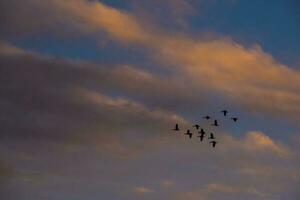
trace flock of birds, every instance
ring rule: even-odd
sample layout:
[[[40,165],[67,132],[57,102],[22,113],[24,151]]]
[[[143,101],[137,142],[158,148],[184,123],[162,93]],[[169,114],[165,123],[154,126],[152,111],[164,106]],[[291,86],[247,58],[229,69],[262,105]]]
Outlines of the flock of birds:
[[[205,137],[206,133],[204,129],[202,128],[201,128],[199,124],[195,124],[193,127],[197,130],[199,135],[196,137],[199,137],[201,142],[202,142]],[[212,144],[212,147],[215,147],[217,143],[216,139],[213,133],[210,133],[208,139],[210,142],[208,143]],[[191,129],[187,129],[187,132],[183,134],[190,136],[188,137],[191,139],[193,135],[193,133],[189,130]],[[218,127],[219,125],[218,120],[213,120],[213,124],[210,125]],[[180,129],[178,124],[179,123],[175,124],[175,128],[172,130],[176,131],[180,131]],[[224,114],[222,115],[225,117],[227,116],[228,112],[227,110],[221,110],[223,111],[219,111]],[[238,119],[237,117],[231,117],[231,121],[232,120],[237,123]],[[203,117],[204,119],[209,120],[212,118],[208,115]],[[199,130],[200,128],[200,132]]]

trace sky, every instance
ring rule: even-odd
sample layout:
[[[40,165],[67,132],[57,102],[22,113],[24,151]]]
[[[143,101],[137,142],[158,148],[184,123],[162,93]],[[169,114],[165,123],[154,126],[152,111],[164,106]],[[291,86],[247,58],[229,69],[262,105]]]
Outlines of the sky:
[[[142,0],[9,0],[0,3],[0,188],[0,197],[7,200],[31,199],[72,200],[90,199],[125,200],[137,199],[146,200],[240,200],[296,200],[300,198],[300,126],[300,59],[300,26],[299,3],[295,0],[254,1],[238,0],[162,0],[158,1]],[[209,133],[213,132],[218,143],[214,149],[206,137],[202,143],[196,136],[198,131],[192,126],[197,123]],[[189,128],[194,134],[191,140],[184,133]],[[215,118],[220,122],[219,127],[210,126]],[[177,122],[181,131],[176,132],[172,130]],[[229,110],[228,116],[223,116],[220,110]],[[231,117],[239,117],[237,122],[232,122]],[[202,119],[206,115],[210,115],[212,120]]]

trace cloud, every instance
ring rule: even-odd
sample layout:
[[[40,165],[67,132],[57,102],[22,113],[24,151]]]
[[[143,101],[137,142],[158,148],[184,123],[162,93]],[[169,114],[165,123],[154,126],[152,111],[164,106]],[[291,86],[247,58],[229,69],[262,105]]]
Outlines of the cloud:
[[[0,41],[0,54],[3,55],[10,55],[23,54],[26,52],[23,49],[15,47],[16,46],[10,45],[10,44],[3,41]]]
[[[299,116],[300,112],[299,104],[300,100],[299,92],[300,78],[299,72],[279,63],[270,55],[266,53],[257,45],[247,48],[228,39],[224,38],[208,40],[194,39],[184,35],[178,35],[169,33],[161,29],[162,32],[145,29],[145,25],[138,23],[138,20],[131,15],[122,11],[106,6],[101,3],[87,3],[83,1],[78,1],[85,9],[81,9],[83,13],[93,13],[92,17],[88,14],[81,14],[81,12],[73,10],[76,4],[70,3],[57,4],[58,7],[65,8],[67,13],[70,13],[89,23],[96,28],[102,29],[118,41],[124,41],[141,44],[148,48],[158,50],[158,58],[166,64],[175,65],[177,71],[187,79],[192,78],[196,85],[210,89],[217,93],[223,94],[226,98],[238,103],[250,111],[254,112],[263,113],[276,114],[295,119]],[[127,29],[130,33],[124,32],[125,27],[133,27]]]
[[[11,1],[4,3],[6,20],[5,29],[9,31],[40,32],[45,27],[56,33],[68,29],[75,30],[81,34],[94,34],[97,39],[100,29],[118,42],[130,44],[139,44],[158,53],[153,56],[155,61],[169,66],[170,73],[166,76],[158,75],[130,66],[104,66],[83,61],[63,60],[28,52],[8,44],[0,43],[0,62],[1,112],[0,117],[2,122],[0,139],[3,143],[37,141],[30,144],[31,148],[37,149],[36,145],[46,142],[67,143],[65,147],[72,151],[83,143],[91,144],[94,149],[107,153],[111,153],[126,157],[134,155],[141,149],[148,147],[156,150],[132,164],[114,161],[117,170],[122,166],[121,174],[113,176],[105,159],[99,161],[104,172],[98,178],[106,175],[116,183],[122,180],[126,183],[134,178],[144,180],[148,177],[161,181],[161,173],[167,174],[179,186],[190,186],[181,194],[186,199],[250,199],[274,199],[279,194],[296,193],[299,181],[298,164],[290,148],[274,140],[265,133],[258,131],[247,132],[244,137],[239,138],[228,135],[218,135],[222,141],[214,151],[193,141],[188,143],[164,141],[159,136],[175,122],[188,123],[181,116],[161,108],[176,109],[165,105],[171,104],[175,107],[179,103],[197,105],[203,90],[210,90],[214,93],[221,94],[253,112],[277,114],[295,119],[299,114],[299,72],[279,63],[270,55],[264,52],[259,46],[245,47],[225,38],[208,40],[191,38],[186,35],[175,34],[159,29],[155,31],[144,27],[148,25],[141,23],[133,14],[115,9],[95,1],[46,1],[29,0],[21,2]],[[131,190],[141,195],[159,192],[143,186],[137,186]],[[161,153],[156,146],[164,144],[164,157],[160,159]],[[161,187],[171,187],[172,182],[163,181]],[[147,173],[139,172],[142,166],[148,167]],[[0,168],[0,173],[7,174],[7,168]],[[72,168],[79,164],[77,158]],[[18,13],[12,11],[16,8],[20,8]],[[85,174],[91,169],[87,166]],[[159,169],[151,171],[153,166]],[[155,158],[150,159],[153,152]],[[124,181],[126,174],[129,178]],[[159,165],[155,164],[159,160]]]
[[[280,143],[275,143],[275,142],[271,140],[271,138],[265,135],[261,132],[249,132],[246,136],[244,143],[245,147],[246,148],[250,150],[264,151],[268,151],[268,150],[280,156],[286,156],[290,155],[290,151]]]
[[[104,30],[110,35],[114,37],[123,41],[133,42],[146,40],[147,36],[147,32],[144,32],[135,19],[129,14],[110,7],[98,2],[90,2],[78,0],[72,2],[68,1],[54,1],[55,8],[61,9],[72,18],[74,17],[79,19],[72,22],[71,20],[67,22],[84,32],[94,32],[100,29]]]
[[[71,151],[77,150],[78,146],[84,149],[91,146],[97,153],[102,152],[106,155],[116,155],[120,158],[132,158],[143,150],[151,148],[152,152],[145,157],[141,156],[132,163],[114,161],[115,170],[120,171],[119,166],[122,166],[121,174],[113,175],[109,165],[103,165],[106,160],[101,157],[97,156],[98,163],[97,167],[102,166],[103,172],[96,171],[89,172],[91,168],[84,168],[84,173],[77,174],[76,168],[78,163],[71,167],[69,162],[67,172],[72,168],[76,173],[76,178],[82,174],[92,173],[99,174],[97,179],[108,176],[113,185],[120,182],[126,184],[134,178],[142,180],[155,180],[156,176],[162,187],[173,184],[167,182],[161,183],[161,174],[177,182],[175,191],[183,185],[193,185],[181,195],[196,199],[206,191],[207,198],[211,197],[217,199],[224,196],[233,199],[251,197],[258,199],[266,199],[259,195],[263,190],[262,194],[294,192],[293,185],[290,190],[286,187],[298,182],[297,164],[290,165],[285,156],[290,154],[289,149],[269,137],[264,133],[258,131],[246,133],[245,137],[240,138],[218,135],[223,142],[213,151],[204,144],[200,147],[198,141],[194,141],[186,143],[179,137],[168,137],[165,142],[163,136],[170,128],[170,124],[180,121],[189,123],[184,119],[172,112],[161,109],[146,106],[147,101],[133,101],[125,95],[139,93],[146,97],[152,97],[152,93],[161,94],[159,99],[165,99],[168,94],[176,98],[177,93],[165,82],[160,77],[142,70],[127,66],[107,67],[83,61],[76,61],[64,60],[32,53],[25,52],[25,54],[0,54],[0,83],[3,92],[1,98],[1,119],[4,119],[5,125],[1,127],[1,142],[6,143],[13,142],[17,144],[33,139],[35,145],[29,144],[36,152],[43,152],[42,141],[49,143],[63,143]],[[158,194],[159,190],[141,186],[131,190],[139,194]],[[175,156],[166,154],[168,159],[158,150],[161,145],[166,153],[170,147]],[[123,95],[118,96],[107,93],[112,87],[116,91],[123,91]],[[146,174],[138,170],[145,166],[149,168]],[[151,160],[148,156],[157,151],[159,152]],[[181,176],[187,176],[187,182],[181,182]],[[199,182],[204,184],[199,193]],[[65,158],[62,154],[58,154],[60,158]],[[165,164],[170,159],[171,165]],[[241,185],[235,186],[236,180]],[[24,179],[30,182],[26,175]],[[159,158],[159,165],[152,163],[156,163]],[[47,183],[48,178],[42,179]],[[159,169],[152,171],[152,167]],[[228,184],[223,183],[228,180]],[[148,166],[149,162],[153,164]]]
[[[173,196],[182,199],[232,199],[277,199],[279,194],[295,194],[295,187],[300,179],[297,170],[300,163],[297,158],[293,149],[276,141],[259,131],[251,131],[246,133],[244,137],[237,137],[223,133],[218,133],[219,146],[212,151],[206,144],[196,145],[191,144],[180,147],[182,152],[176,152],[175,160],[180,160],[182,164],[178,166],[179,172],[184,167],[185,170],[181,174],[179,179],[175,170],[170,172],[170,174],[176,174],[172,178],[176,177],[176,184],[183,186],[187,188],[178,189]],[[174,167],[175,162],[169,165]]]
[[[161,182],[161,186],[164,188],[169,188],[174,187],[175,183],[174,181],[170,180],[164,180]]]
[[[133,3],[131,4],[134,9],[134,11],[136,18],[143,18],[144,23],[151,24],[155,24],[159,23],[160,26],[166,26],[171,29],[176,30],[174,29],[182,28],[186,29],[188,27],[188,23],[186,22],[185,18],[195,13],[194,7],[197,2],[193,2],[193,6],[190,1],[184,0],[173,0],[149,1],[141,0],[139,1],[132,1]]]
[[[171,125],[178,122],[184,125],[187,121],[175,113],[161,108],[151,108],[144,104],[126,97],[134,93],[141,93],[145,98],[151,96],[151,92],[161,92],[171,96],[168,83],[152,74],[126,66],[122,67],[107,67],[82,61],[62,60],[32,52],[28,52],[8,44],[1,44],[0,49],[6,49],[0,52],[1,89],[2,89],[0,106],[3,110],[0,116],[4,123],[1,127],[0,138],[6,141],[25,141],[25,137],[40,141],[66,144],[66,151],[76,151],[81,144],[93,144],[97,150],[118,155],[122,157],[132,157],[144,146],[135,144],[140,142],[149,146],[153,139],[162,135],[162,130],[169,129]],[[110,96],[111,91],[122,91],[123,97]],[[130,134],[135,139],[128,139],[125,135]],[[156,85],[154,89],[147,90],[150,85]],[[157,95],[157,100],[162,97]]]
[[[15,172],[11,166],[9,166],[1,160],[0,163],[0,185],[1,185],[7,182],[15,173]]]
[[[188,199],[190,200],[199,199],[199,197],[204,200],[209,199],[220,199],[218,198],[229,199],[233,198],[236,199],[249,199],[249,197],[251,197],[257,199],[271,199],[272,195],[270,195],[259,190],[251,187],[235,186],[219,183],[210,183],[208,184],[202,188],[189,191],[179,194],[179,198],[177,199]]]
[[[143,186],[136,186],[138,187],[134,187],[133,190],[135,193],[142,194],[142,195],[149,194],[154,192],[155,191],[151,189]]]
[[[193,79],[194,83],[210,89],[215,92],[223,94],[226,98],[231,100],[246,108],[249,111],[261,113],[278,114],[287,117],[295,119],[299,116],[299,90],[300,76],[299,72],[291,69],[277,62],[268,54],[264,52],[257,46],[250,48],[246,48],[241,45],[226,39],[219,39],[208,41],[204,41],[194,40],[184,37],[166,40],[164,44],[159,47],[161,51],[161,59],[166,59],[166,62],[172,62],[179,67],[178,71]]]
[[[8,187],[11,182],[11,181],[17,174],[17,173],[13,166],[1,158],[0,161],[0,189],[1,197],[6,198],[4,197],[8,198],[10,193],[9,187]]]
[[[47,20],[55,24],[59,22],[72,29],[84,34],[89,33],[96,33],[103,30],[110,37],[116,41],[131,44],[138,44],[147,49],[154,50],[158,53],[152,58],[168,66],[174,66],[169,70],[177,72],[177,76],[193,82],[194,87],[204,88],[218,94],[222,94],[225,98],[246,109],[251,112],[274,115],[297,120],[300,113],[300,97],[299,93],[300,77],[299,72],[288,67],[278,62],[269,54],[264,52],[258,44],[251,47],[245,47],[227,38],[216,38],[208,40],[199,38],[192,38],[187,35],[169,32],[160,27],[151,28],[136,18],[133,14],[113,8],[97,1],[86,1],[82,0],[70,1],[45,1],[41,2],[33,0],[28,0],[30,5],[25,7],[30,9],[38,7],[40,11],[47,14],[51,19]],[[11,7],[13,3],[6,3],[5,6]],[[27,24],[28,19],[21,22],[15,22]],[[13,5],[22,7],[21,2]],[[26,16],[21,19],[26,19],[27,13],[19,12]],[[44,18],[36,17],[33,21]],[[51,27],[46,22],[45,26]],[[8,19],[14,18],[9,15]]]
[[[260,152],[261,153],[271,153],[274,155],[284,158],[288,158],[293,155],[292,154],[291,150],[287,147],[279,142],[277,142],[273,141],[270,137],[259,131],[250,131],[249,133],[248,131],[244,137],[240,139],[236,138],[231,137],[233,136],[227,135],[223,135],[221,136],[224,141],[225,139],[225,144],[222,148],[229,150],[229,149],[237,151],[242,150],[246,152],[250,152],[255,154]]]
[[[226,185],[217,183],[212,183],[207,185],[207,190],[210,191],[217,191],[225,193],[236,193],[240,192],[240,189],[238,188]]]
[[[25,6],[29,11],[18,13],[24,20],[16,22],[11,22],[8,24],[21,23],[27,23],[26,16],[31,9],[38,7],[38,10],[47,13],[48,21],[54,24],[61,23],[65,26],[84,34],[89,33],[96,33],[103,30],[110,37],[116,41],[142,45],[145,48],[157,51],[155,59],[160,62],[169,66],[174,66],[169,70],[178,72],[178,76],[184,77],[187,80],[193,81],[193,84],[201,88],[205,88],[215,93],[220,94],[240,106],[245,107],[248,111],[279,116],[297,120],[300,113],[300,97],[299,93],[300,77],[299,72],[279,63],[269,54],[264,52],[258,44],[251,47],[245,47],[227,38],[219,38],[207,40],[199,38],[193,39],[187,35],[169,32],[160,27],[150,28],[130,13],[113,8],[97,1],[86,1],[82,0],[70,1],[45,1],[41,2],[33,0],[28,0],[30,6]],[[22,3],[4,3],[10,9],[12,5],[22,7]],[[44,19],[36,16],[31,24],[36,24],[36,28],[41,27],[34,20]],[[15,17],[8,15],[8,20]],[[39,12],[29,12],[34,13],[38,16]],[[51,26],[46,23],[44,26],[51,27]]]
[[[12,34],[32,34],[56,30],[59,30],[55,33],[61,33],[66,34],[74,31],[80,34],[93,34],[103,30],[108,33],[108,35],[118,39],[124,42],[134,42],[146,40],[147,34],[138,24],[129,13],[123,12],[103,4],[97,1],[78,0],[70,1],[62,0],[64,1],[56,0],[48,1],[28,0],[20,2],[14,0],[12,1],[3,3],[1,7],[1,20],[0,22],[5,28],[4,32]],[[12,10],[18,10],[18,13],[12,14]],[[38,17],[43,16],[43,19]]]

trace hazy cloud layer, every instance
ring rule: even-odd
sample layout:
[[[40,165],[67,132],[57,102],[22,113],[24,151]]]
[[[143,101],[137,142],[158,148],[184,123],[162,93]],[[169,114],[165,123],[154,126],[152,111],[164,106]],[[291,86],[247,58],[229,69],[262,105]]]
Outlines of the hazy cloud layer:
[[[19,196],[26,196],[33,199],[41,199],[48,195],[54,199],[65,198],[56,194],[63,194],[70,198],[87,199],[92,194],[109,199],[205,199],[299,199],[298,185],[300,184],[299,139],[297,135],[293,136],[294,141],[289,144],[273,138],[271,133],[254,129],[246,132],[239,131],[239,137],[231,133],[215,132],[221,141],[214,150],[207,142],[200,143],[197,139],[190,140],[182,134],[173,134],[170,129],[178,121],[183,131],[191,123],[182,110],[187,107],[192,113],[209,105],[206,96],[218,95],[235,105],[239,105],[247,111],[263,114],[273,114],[298,121],[300,113],[300,73],[280,63],[258,45],[246,47],[228,38],[196,38],[186,34],[162,28],[163,23],[153,23],[154,18],[147,20],[140,20],[142,15],[114,8],[98,1],[78,0],[71,1],[63,0],[26,0],[22,1],[12,0],[1,3],[0,14],[1,35],[15,37],[33,35],[54,34],[73,37],[78,35],[101,39],[105,36],[123,45],[133,45],[146,50],[154,64],[168,70],[165,74],[150,72],[139,66],[99,64],[81,60],[62,59],[27,51],[4,42],[0,42],[0,105],[1,111],[0,146],[8,156],[0,162],[0,185],[7,186],[2,193]],[[174,8],[174,13],[168,16],[175,23],[185,27],[184,16],[192,11],[191,5],[181,0],[171,1],[167,0],[161,3]],[[134,3],[138,8],[146,3]],[[78,190],[82,194],[73,194]]]
[[[101,134],[99,135],[109,135],[109,133],[136,132],[140,132],[157,135],[159,128],[166,127],[176,122],[186,123],[184,119],[173,113],[159,109],[151,109],[140,103],[132,101],[122,97],[111,97],[101,92],[115,88],[116,91],[124,89],[125,92],[127,88],[130,92],[130,82],[125,77],[143,73],[149,77],[149,85],[157,79],[157,91],[168,86],[161,80],[162,88],[158,88],[160,79],[141,71],[132,69],[127,71],[127,76],[125,73],[119,74],[120,68],[111,69],[84,62],[66,61],[44,56],[37,54],[24,52],[20,54],[19,49],[14,53],[11,51],[18,48],[7,46],[1,49],[7,49],[7,51],[1,53],[1,106],[3,111],[1,117],[4,122],[1,135],[2,138],[25,138],[68,141],[70,139],[79,139],[84,136]],[[138,91],[146,88],[137,88]],[[145,97],[151,94],[144,93]],[[138,85],[141,81],[137,80]]]
[[[159,151],[160,147],[171,148],[177,148],[175,158],[170,157],[170,163],[174,159],[182,159],[182,162],[193,163],[195,158],[200,158],[198,153],[210,155],[205,161],[205,167],[212,167],[212,170],[218,170],[218,166],[223,166],[222,172],[233,173],[230,185],[220,183],[209,183],[211,179],[207,176],[202,182],[207,184],[199,189],[183,190],[176,190],[179,185],[173,181],[157,181],[158,187],[137,186],[133,183],[123,183],[125,188],[131,188],[129,191],[147,198],[162,194],[162,189],[175,190],[173,194],[177,197],[188,197],[192,199],[198,195],[212,199],[219,195],[240,198],[248,198],[253,197],[263,199],[274,193],[289,192],[288,185],[299,182],[299,174],[297,170],[299,163],[295,157],[294,150],[279,142],[273,140],[264,133],[257,131],[248,132],[241,138],[234,137],[229,134],[219,134],[223,144],[215,150],[220,153],[215,153],[206,145],[200,145],[194,139],[191,146],[184,142],[186,138],[182,135],[164,135],[171,125],[177,122],[188,125],[188,122],[176,114],[166,110],[149,108],[142,103],[122,97],[114,97],[105,93],[112,89],[129,96],[144,91],[143,96],[147,97],[148,104],[157,98],[151,98],[151,94],[158,90],[157,94],[161,93],[160,99],[164,99],[173,94],[173,98],[180,98],[176,95],[185,95],[184,89],[179,89],[180,93],[170,93],[171,87],[158,76],[150,73],[127,66],[107,67],[82,61],[63,60],[26,51],[7,44],[2,44],[0,60],[1,65],[1,119],[5,122],[1,129],[1,139],[9,144],[16,142],[23,145],[33,140],[39,142],[34,146],[30,145],[29,149],[38,149],[42,152],[48,150],[42,144],[52,143],[64,145],[63,157],[68,155],[64,153],[78,153],[86,151],[88,144],[90,151],[102,152],[106,155],[116,155],[121,158],[129,158],[127,165],[131,165],[129,161],[133,159],[142,159],[143,155],[151,149]],[[32,172],[22,172],[12,176],[29,184],[46,181],[49,173],[59,177],[63,180],[68,175],[56,175],[56,170],[39,173],[42,175],[32,177]],[[254,185],[271,182],[271,178],[276,179],[276,185],[265,187],[263,191]],[[235,179],[240,176],[244,177],[245,184],[237,187],[234,183]],[[150,180],[152,168],[148,173],[140,176]],[[139,173],[129,170],[128,175],[139,176]],[[284,172],[284,183],[277,181],[283,178],[281,172]],[[262,179],[252,180],[252,176],[258,176]],[[9,174],[7,170],[2,170],[5,176]],[[33,157],[31,162],[40,162]],[[283,183],[286,187],[279,189]],[[221,183],[224,177],[219,176]],[[153,88],[146,88],[152,84]],[[155,105],[161,105],[157,101]],[[177,88],[175,82],[173,87]],[[145,81],[145,85],[140,84]],[[290,192],[294,192],[293,187]]]
[[[279,63],[270,55],[266,53],[257,45],[248,48],[234,42],[226,38],[207,40],[191,38],[185,35],[170,33],[160,28],[155,30],[135,18],[132,14],[110,7],[99,2],[93,2],[80,0],[72,1],[43,1],[43,3],[31,0],[31,8],[35,6],[52,18],[48,20],[53,23],[58,21],[57,16],[65,16],[59,21],[69,28],[74,29],[84,34],[89,33],[95,33],[99,31],[104,31],[109,36],[117,41],[133,44],[139,44],[149,49],[153,49],[159,52],[155,59],[157,59],[167,65],[174,65],[177,72],[182,76],[186,78],[192,78],[195,84],[210,89],[215,92],[223,94],[226,98],[238,103],[253,112],[277,114],[294,119],[298,118],[300,110],[299,105],[299,89],[300,77],[299,72],[291,69],[284,65]],[[20,16],[26,19],[27,13],[20,12]],[[18,23],[24,23],[25,28],[28,20],[24,20]],[[53,32],[60,31],[53,28]],[[41,17],[35,17],[37,21]],[[11,19],[9,15],[5,18]],[[54,17],[51,13],[56,13]],[[10,24],[14,24],[13,20]]]

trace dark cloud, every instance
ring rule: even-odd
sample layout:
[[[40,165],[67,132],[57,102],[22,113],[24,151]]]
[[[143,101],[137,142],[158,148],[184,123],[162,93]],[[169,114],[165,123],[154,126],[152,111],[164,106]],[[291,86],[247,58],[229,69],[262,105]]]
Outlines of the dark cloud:
[[[12,168],[12,167],[7,164],[2,160],[0,160],[0,185],[1,185],[8,181],[15,173],[15,172]]]
[[[42,4],[37,1],[33,0],[23,1],[21,2],[14,0],[10,1],[1,1],[0,6],[0,23],[2,28],[0,32],[2,34],[8,34],[19,35],[19,36],[24,34],[27,35],[38,31],[39,32],[42,30],[37,28],[42,26],[46,32],[47,27],[53,28],[53,23],[51,26],[51,21],[45,20],[47,17],[43,13]],[[41,18],[37,17],[37,15],[44,16],[44,22]],[[15,11],[18,10],[18,12]]]
[[[117,91],[124,89],[125,93],[137,93],[141,92],[142,96],[150,96],[147,90],[154,82],[152,91],[157,92],[165,89],[168,93],[169,86],[158,78],[138,70],[127,68],[103,67],[93,64],[80,61],[68,61],[60,60],[31,53],[9,54],[2,53],[0,57],[0,85],[2,91],[0,95],[1,101],[1,119],[4,123],[1,127],[1,139],[8,139],[14,138],[19,139],[33,139],[60,140],[65,141],[71,139],[78,139],[91,134],[100,134],[109,135],[110,133],[133,132],[140,132],[158,134],[160,127],[167,126],[173,121],[183,120],[177,116],[169,112],[156,109],[149,109],[145,105],[119,97],[110,97],[104,92]],[[145,85],[139,84],[145,80]],[[160,88],[160,84],[167,88]]]
[[[21,1],[15,0],[10,1],[0,1],[0,24],[2,28],[0,32],[1,36],[27,36],[41,34],[59,34],[60,36],[69,34],[72,32],[73,37],[78,34],[74,34],[75,27],[66,27],[66,20],[69,21],[70,17],[68,13],[60,12],[60,9],[56,9],[55,6],[58,1],[49,1],[27,0]]]
[[[169,137],[165,141],[162,137],[154,138],[166,132],[170,124],[182,119],[166,111],[158,109],[152,109],[139,102],[117,97],[107,93],[111,91],[129,96],[139,93],[141,99],[148,97],[157,92],[163,100],[166,96],[173,95],[174,99],[178,94],[159,77],[134,68],[121,66],[102,66],[81,61],[73,61],[61,60],[32,53],[27,53],[15,48],[10,48],[9,54],[2,53],[0,57],[1,119],[4,125],[1,129],[1,142],[15,143],[14,147],[21,143],[28,143],[27,147],[9,148],[14,154],[30,149],[34,152],[41,152],[36,161],[30,161],[29,165],[40,173],[42,177],[35,177],[36,171],[26,169],[19,174],[18,181],[22,180],[29,184],[38,181],[50,182],[55,180],[54,184],[63,187],[66,191],[59,191],[68,194],[69,185],[82,188],[83,183],[97,185],[105,185],[110,184],[108,188],[118,188],[119,190],[110,193],[121,195],[124,188],[137,187],[136,182],[144,183],[145,179],[158,182],[162,177],[175,179],[177,186],[192,186],[188,188],[175,188],[172,194],[176,197],[187,196],[196,199],[201,195],[213,198],[251,198],[264,199],[264,197],[273,197],[277,194],[283,194],[289,197],[298,195],[293,185],[299,183],[299,175],[297,171],[298,161],[285,160],[285,147],[260,132],[254,132],[247,134],[245,138],[237,139],[230,136],[224,137],[222,146],[213,151],[207,146],[201,146],[195,141],[189,142],[176,138],[176,143]],[[104,152],[109,154],[114,153],[126,158],[150,147],[153,152],[149,151],[134,162],[115,162],[110,165],[105,166],[105,158],[94,155],[95,160],[90,160],[93,156],[87,146],[94,146],[94,150]],[[72,146],[73,142],[80,146],[84,146],[83,151],[89,151],[83,156],[79,152],[80,162],[76,159],[72,160],[69,155],[51,151],[45,151],[40,143],[45,144],[52,142],[63,144],[71,152],[78,147]],[[10,177],[11,169],[4,166],[1,170],[5,177]],[[153,190],[153,195],[157,194],[157,200],[160,194],[157,188],[150,185]],[[159,151],[158,146],[164,146],[163,151]],[[157,100],[149,98],[145,103]],[[30,191],[41,191],[35,188]],[[28,191],[22,192],[28,195]]]
[[[16,172],[12,166],[7,163],[4,159],[0,158],[0,198],[5,198],[5,199],[9,197],[10,193],[9,184],[10,186],[10,181],[16,176]]]

